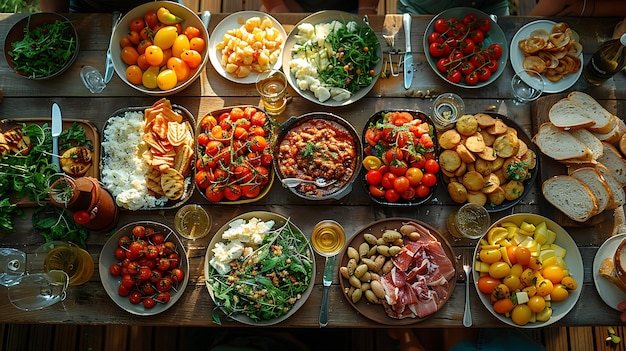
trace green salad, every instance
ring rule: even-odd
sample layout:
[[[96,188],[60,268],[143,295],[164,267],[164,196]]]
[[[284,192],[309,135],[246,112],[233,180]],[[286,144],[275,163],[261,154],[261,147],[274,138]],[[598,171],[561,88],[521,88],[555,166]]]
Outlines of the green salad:
[[[24,29],[24,39],[11,43],[12,50],[8,53],[16,71],[21,74],[33,78],[39,78],[49,76],[61,70],[74,54],[77,49],[77,42],[75,39],[71,25],[57,19],[54,23],[45,24],[29,30],[30,16],[28,22]]]
[[[242,314],[255,321],[266,321],[286,315],[303,296],[313,281],[313,256],[308,241],[304,235],[293,230],[289,220],[285,225],[267,232],[259,245],[254,249],[246,242],[247,248],[240,253],[238,258],[231,261],[227,269],[217,269],[211,264],[208,269],[207,283],[210,287],[216,306],[230,317],[238,314]],[[213,319],[216,324],[221,324],[218,314],[214,310]]]

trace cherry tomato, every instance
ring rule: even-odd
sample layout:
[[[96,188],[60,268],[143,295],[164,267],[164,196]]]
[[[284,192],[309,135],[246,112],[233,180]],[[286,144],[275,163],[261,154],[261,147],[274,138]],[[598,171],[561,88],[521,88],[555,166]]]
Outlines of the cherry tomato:
[[[127,46],[122,48],[121,53],[121,57],[124,62],[128,65],[133,65],[137,63],[137,59],[139,55],[138,51],[132,46]]]
[[[531,257],[531,253],[529,249],[525,247],[521,246],[517,246],[517,250],[516,248],[515,251],[516,262],[519,263],[524,266],[529,264]]]
[[[157,302],[165,304],[169,302],[171,298],[171,294],[169,292],[165,291],[164,292],[160,292],[160,293],[156,295],[155,299]]]
[[[490,70],[483,67],[476,70],[475,72],[477,72],[479,81],[486,81],[490,79],[491,77],[491,72]]]
[[[368,188],[370,194],[375,197],[384,197],[386,190],[382,186],[370,185]]]
[[[379,170],[374,169],[370,169],[366,174],[366,180],[369,185],[377,185],[381,183],[382,179],[382,175]]]
[[[145,12],[143,18],[145,22],[145,24],[151,28],[153,28],[158,22],[156,11],[152,10],[149,10]]]
[[[429,173],[425,173],[422,178],[422,184],[428,187],[431,187],[435,185],[437,181],[437,178],[435,174]]]
[[[497,71],[499,66],[498,61],[492,59],[492,60],[487,63],[486,63],[484,67],[488,69],[492,74],[496,72]]]
[[[439,43],[435,42],[429,45],[429,52],[433,57],[438,58],[444,56],[446,52],[446,45],[443,43]]]
[[[80,211],[76,211],[73,215],[73,218],[75,222],[81,225],[85,225],[91,221],[91,217],[89,213],[87,211],[83,210],[78,210]]]
[[[195,37],[190,39],[190,49],[194,50],[200,53],[204,51],[206,46],[206,43],[204,39],[200,37]]]
[[[110,265],[109,270],[110,274],[116,277],[121,275],[122,268],[120,264],[116,263],[114,263]]]
[[[146,229],[145,227],[140,225],[137,225],[132,228],[131,233],[135,238],[144,238],[146,233]]]
[[[393,188],[393,184],[395,180],[398,177],[394,174],[389,172],[385,173],[384,173],[381,181],[381,185],[386,189],[391,189]]]
[[[478,30],[473,30],[469,32],[467,37],[471,39],[476,45],[480,45],[483,43],[484,39],[484,34],[482,31]]]
[[[445,41],[445,37],[440,33],[435,31],[428,36],[428,40],[429,44],[436,43],[442,43]]]
[[[440,71],[442,73],[446,73],[451,60],[449,58],[445,57],[438,59],[436,66],[439,72]]]
[[[177,28],[174,26],[166,26],[158,30],[156,33],[155,32],[153,43],[157,46],[164,50],[172,47],[178,36]]]
[[[184,34],[190,39],[197,37],[201,37],[202,35],[202,33],[199,28],[198,28],[194,26],[187,26],[184,31]]]
[[[387,201],[393,203],[398,202],[400,198],[400,193],[394,189],[389,189],[385,192],[384,196]]]
[[[500,44],[497,43],[493,43],[489,45],[487,49],[487,53],[492,60],[497,60],[502,56],[503,52],[503,50]]]
[[[202,57],[198,51],[191,49],[186,51],[181,55],[181,59],[187,63],[189,67],[193,69],[197,67],[201,64],[202,58]]]
[[[143,71],[142,70],[139,66],[135,64],[136,65],[131,65],[127,67],[125,74],[128,81],[133,84],[138,85],[142,84]]]
[[[172,53],[174,57],[178,57],[179,58],[182,54],[183,52],[190,49],[190,43],[189,39],[186,35],[182,34],[181,34],[176,37],[176,38],[172,46]]]
[[[423,177],[423,173],[421,169],[416,167],[411,167],[406,171],[405,175],[409,181],[409,182],[411,186],[415,186],[419,185],[422,181]]]
[[[118,287],[118,294],[123,297],[125,297],[129,295],[130,293],[130,289],[126,287],[122,284],[121,283]]]
[[[436,174],[439,172],[440,167],[437,161],[433,159],[429,159],[425,161],[424,168],[427,173]]]
[[[434,30],[439,33],[444,33],[449,29],[450,25],[447,20],[443,19],[437,19],[435,22],[434,26]]]
[[[473,40],[468,38],[466,38],[461,42],[460,47],[461,52],[465,55],[468,55],[474,52],[475,44]]]
[[[498,313],[503,315],[510,312],[514,309],[515,305],[510,297],[508,297],[496,301],[493,305],[494,310]]]
[[[487,18],[479,18],[476,24],[478,26],[477,27],[481,32],[486,33],[491,29],[491,21]]]
[[[162,90],[169,90],[175,87],[178,81],[175,71],[172,69],[165,69],[160,72],[157,76],[157,86]]]
[[[389,164],[389,171],[395,175],[398,176],[404,176],[408,170],[408,166],[406,162],[396,159]]]
[[[143,299],[143,306],[148,309],[149,309],[153,308],[156,304],[156,301],[151,297],[146,297],[148,298]]]
[[[235,201],[239,199],[240,199],[241,195],[242,195],[241,186],[236,184],[232,184],[234,185],[227,186],[224,190],[224,197],[229,200],[231,201]]]
[[[451,82],[454,83],[458,83],[461,81],[462,77],[462,75],[460,71],[455,69],[449,72],[446,78]]]
[[[495,287],[501,283],[501,281],[500,280],[487,275],[485,276],[481,276],[478,280],[477,285],[480,291],[485,294],[490,294],[494,291]]]
[[[140,17],[132,19],[129,25],[129,29],[132,31],[140,32],[146,25],[144,19]]]
[[[472,71],[465,76],[465,83],[467,83],[469,85],[475,85],[479,83],[479,80],[478,75],[476,71]]]
[[[408,178],[404,176],[399,176],[394,180],[393,185],[393,189],[399,193],[401,194],[406,191],[410,188],[410,184]]]

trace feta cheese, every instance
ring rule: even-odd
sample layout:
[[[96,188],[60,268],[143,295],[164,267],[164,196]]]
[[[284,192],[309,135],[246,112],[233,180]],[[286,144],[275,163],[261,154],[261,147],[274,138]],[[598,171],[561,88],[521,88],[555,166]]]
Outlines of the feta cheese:
[[[222,234],[222,238],[226,240],[239,240],[244,243],[249,243],[257,245],[261,244],[265,235],[271,230],[274,225],[274,221],[272,220],[264,222],[257,218],[252,218],[247,222],[243,219],[233,221],[229,224],[229,228]]]

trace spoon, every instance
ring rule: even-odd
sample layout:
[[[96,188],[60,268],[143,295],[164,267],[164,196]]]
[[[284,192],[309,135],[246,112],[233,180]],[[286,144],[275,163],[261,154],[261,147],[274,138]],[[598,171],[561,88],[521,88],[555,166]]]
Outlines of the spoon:
[[[295,187],[301,183],[310,183],[314,184],[318,187],[320,188],[327,187],[336,182],[337,180],[336,178],[329,182],[327,179],[320,177],[313,180],[308,180],[296,178],[286,178],[282,180],[282,183],[286,186],[290,188],[291,188]]]

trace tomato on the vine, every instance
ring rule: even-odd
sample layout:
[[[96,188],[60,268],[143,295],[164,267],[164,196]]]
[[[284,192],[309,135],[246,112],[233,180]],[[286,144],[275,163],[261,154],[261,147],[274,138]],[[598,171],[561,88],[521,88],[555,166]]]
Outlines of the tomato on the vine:
[[[503,50],[500,44],[496,43],[491,43],[487,49],[487,53],[491,59],[492,60],[497,60],[502,56],[503,52]]]
[[[446,44],[442,43],[435,42],[429,45],[429,52],[433,57],[438,58],[444,56],[446,51]]]
[[[447,32],[450,27],[450,23],[447,20],[443,19],[437,19],[435,22],[434,26],[434,30],[442,34],[446,32]]]
[[[465,82],[469,85],[474,85],[478,84],[479,81],[477,72],[476,71],[472,71],[465,76]]]
[[[436,66],[438,70],[442,73],[446,73],[448,69],[448,65],[449,65],[451,60],[449,58],[443,57],[438,60]]]
[[[489,31],[491,28],[491,21],[487,18],[482,18],[478,19],[476,24],[478,29],[484,33],[489,32]]]
[[[455,70],[450,71],[447,75],[447,79],[451,82],[454,83],[458,83],[461,81],[462,77],[462,75],[460,71],[455,69]]]

